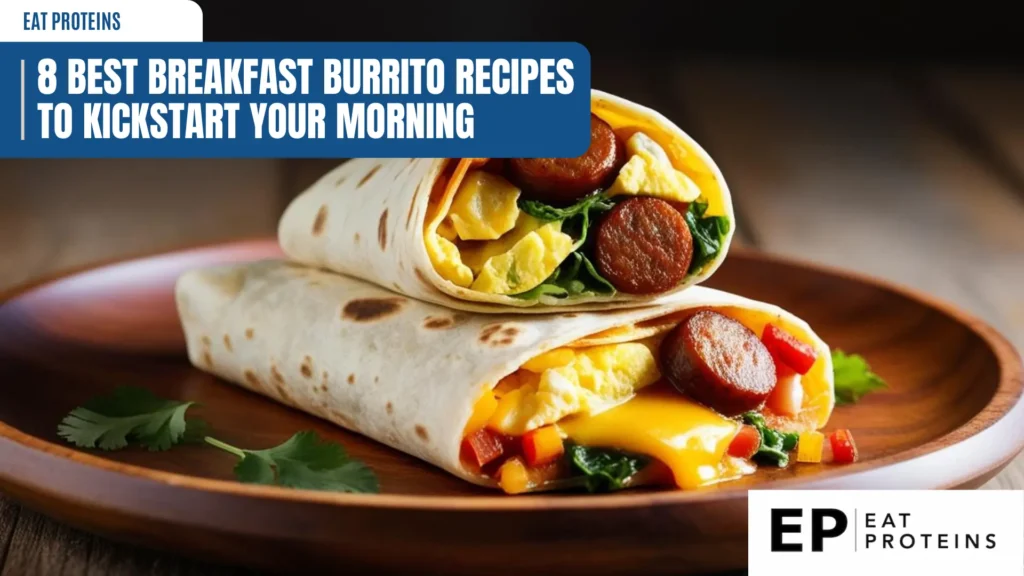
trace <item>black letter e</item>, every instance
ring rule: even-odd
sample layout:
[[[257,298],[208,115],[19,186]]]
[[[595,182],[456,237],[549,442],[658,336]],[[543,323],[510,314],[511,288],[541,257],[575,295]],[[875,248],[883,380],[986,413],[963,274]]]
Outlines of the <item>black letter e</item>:
[[[783,524],[783,518],[792,517],[798,518],[802,516],[802,509],[772,509],[771,514],[771,552],[802,552],[802,545],[799,543],[791,543],[787,544],[782,542],[782,537],[783,533],[798,533],[802,530],[799,525],[789,524]]]

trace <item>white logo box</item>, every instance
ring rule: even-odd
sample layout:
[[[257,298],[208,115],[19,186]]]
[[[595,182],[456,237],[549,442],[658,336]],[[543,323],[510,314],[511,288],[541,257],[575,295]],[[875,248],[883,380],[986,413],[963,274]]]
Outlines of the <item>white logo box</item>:
[[[748,494],[748,576],[883,576],[888,574],[933,576],[983,574],[987,576],[1024,576],[1024,490],[751,490]]]

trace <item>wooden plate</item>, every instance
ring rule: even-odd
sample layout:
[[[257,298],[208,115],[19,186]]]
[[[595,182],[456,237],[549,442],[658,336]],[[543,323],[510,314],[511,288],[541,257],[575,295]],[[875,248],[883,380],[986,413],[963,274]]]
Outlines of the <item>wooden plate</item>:
[[[172,297],[173,280],[183,269],[216,262],[259,258],[278,254],[274,241],[251,241],[161,255],[97,268],[8,294],[0,311],[0,488],[28,505],[74,525],[131,542],[193,554],[206,559],[288,570],[327,565],[351,572],[364,567],[404,573],[526,574],[555,572],[593,575],[618,572],[693,573],[746,567],[746,490],[753,487],[850,488],[975,488],[997,473],[1024,447],[1021,357],[1004,338],[979,320],[931,298],[869,279],[736,250],[708,285],[781,305],[804,318],[834,347],[863,354],[891,387],[852,406],[838,408],[828,428],[853,428],[863,461],[851,466],[797,465],[782,471],[763,471],[740,483],[695,492],[653,491],[595,495],[504,496],[486,492],[381,445],[227,384],[189,367]],[[383,495],[348,495],[243,485],[232,481],[232,458],[201,447],[182,447],[166,453],[135,451],[89,453],[69,448],[54,433],[61,416],[87,398],[122,384],[142,385],[166,396],[197,400],[224,440],[252,448],[275,445],[298,430],[312,428],[341,442],[380,474]]]

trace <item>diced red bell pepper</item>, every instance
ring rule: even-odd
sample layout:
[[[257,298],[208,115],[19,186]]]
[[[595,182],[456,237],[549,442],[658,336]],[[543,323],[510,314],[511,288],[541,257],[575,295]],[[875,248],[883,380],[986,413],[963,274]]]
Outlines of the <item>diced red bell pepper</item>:
[[[731,456],[744,459],[749,459],[758,451],[761,441],[761,436],[757,429],[749,425],[743,425],[730,444],[727,452]]]
[[[482,467],[501,456],[504,451],[501,439],[496,433],[484,428],[464,438],[462,445],[462,449],[463,457],[473,462],[478,466]]]
[[[858,451],[851,432],[847,429],[840,429],[831,434],[829,438],[830,445],[832,450],[833,462],[842,464],[853,463],[857,461],[858,457]]]
[[[782,362],[794,371],[802,375],[807,373],[813,365],[816,359],[816,353],[810,345],[800,341],[791,334],[769,322],[765,327],[761,340],[777,362]]]

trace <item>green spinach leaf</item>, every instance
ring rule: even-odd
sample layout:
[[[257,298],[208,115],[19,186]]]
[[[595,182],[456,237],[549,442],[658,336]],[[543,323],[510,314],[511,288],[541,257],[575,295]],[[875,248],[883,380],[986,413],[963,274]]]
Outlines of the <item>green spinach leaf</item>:
[[[566,452],[572,471],[576,474],[582,475],[586,489],[591,493],[612,491],[624,488],[627,480],[641,470],[649,462],[646,458],[629,454],[614,450],[584,447],[574,444],[568,444]]]
[[[743,414],[742,418],[745,423],[757,429],[761,437],[760,447],[753,457],[759,461],[775,465],[781,468],[788,466],[789,462],[789,452],[796,448],[799,438],[798,434],[778,431],[768,427],[764,417],[756,412],[748,412]]]
[[[730,221],[724,216],[704,216],[708,207],[708,202],[699,200],[690,203],[685,216],[694,244],[694,252],[689,273],[694,274],[700,271],[706,264],[714,259],[722,249],[725,237],[729,231]]]

